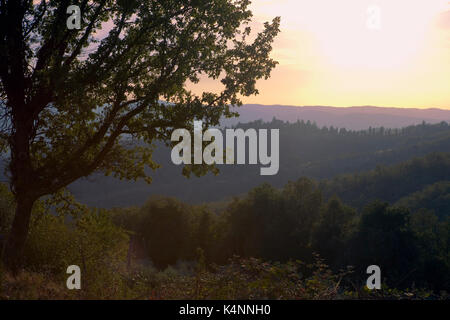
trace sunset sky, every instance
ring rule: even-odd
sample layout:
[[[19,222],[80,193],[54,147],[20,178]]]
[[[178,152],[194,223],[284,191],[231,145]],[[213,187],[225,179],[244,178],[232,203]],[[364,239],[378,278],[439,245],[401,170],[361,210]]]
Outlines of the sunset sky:
[[[252,9],[254,16],[254,30],[261,30],[263,21],[269,21],[276,16],[281,16],[281,32],[274,44],[273,58],[280,62],[270,79],[257,83],[261,94],[244,99],[245,103],[296,105],[318,105],[341,106],[372,105],[391,107],[440,108],[450,109],[450,0],[253,0]],[[217,82],[201,81],[202,90],[218,89]],[[378,17],[374,11],[380,11]]]

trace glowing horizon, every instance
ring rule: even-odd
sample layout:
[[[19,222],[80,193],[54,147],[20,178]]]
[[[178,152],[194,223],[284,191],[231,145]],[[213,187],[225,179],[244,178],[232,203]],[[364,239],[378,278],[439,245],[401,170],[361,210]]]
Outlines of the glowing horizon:
[[[280,62],[269,80],[258,82],[259,95],[242,99],[244,103],[292,105],[322,105],[343,107],[368,105],[386,107],[433,108],[450,109],[450,2],[446,0],[254,0],[251,6],[254,16],[254,29],[258,30],[264,21],[269,21],[276,16],[281,16],[281,33],[274,43],[272,57]],[[372,14],[367,11],[372,5],[380,9],[380,29],[372,29],[367,26],[367,21]],[[201,89],[214,91],[220,87],[216,82],[205,80],[192,87],[194,93]]]

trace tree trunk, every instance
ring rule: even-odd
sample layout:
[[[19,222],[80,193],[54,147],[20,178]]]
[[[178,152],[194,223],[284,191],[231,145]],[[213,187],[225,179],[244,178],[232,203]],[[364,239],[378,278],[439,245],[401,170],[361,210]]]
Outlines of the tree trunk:
[[[3,251],[2,259],[5,267],[15,275],[16,275],[20,269],[22,261],[24,247],[29,228],[29,224],[33,205],[35,201],[31,198],[21,196],[17,198],[16,210],[12,226]]]

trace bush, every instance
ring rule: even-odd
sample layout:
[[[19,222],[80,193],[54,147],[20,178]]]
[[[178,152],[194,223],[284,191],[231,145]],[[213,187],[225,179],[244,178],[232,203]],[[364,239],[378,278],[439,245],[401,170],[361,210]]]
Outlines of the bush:
[[[236,256],[231,258],[228,264],[221,266],[202,266],[201,259],[195,274],[191,275],[182,275],[172,268],[168,268],[163,272],[156,272],[152,270],[148,272],[142,271],[133,276],[134,281],[133,286],[137,292],[141,290],[138,297],[152,299],[337,299],[342,298],[343,291],[340,286],[341,280],[348,272],[332,273],[317,255],[315,262],[307,265],[299,261],[293,261],[286,263],[275,263],[267,262],[254,258],[241,258]]]
[[[121,229],[113,224],[107,212],[87,210],[74,219],[69,219],[62,216],[56,216],[49,214],[34,216],[24,252],[25,267],[31,271],[54,275],[56,280],[65,283],[67,277],[66,270],[69,265],[77,265],[81,268],[82,282],[82,293],[85,298],[112,298],[123,294],[122,275],[125,271],[125,264],[128,245],[128,235]]]

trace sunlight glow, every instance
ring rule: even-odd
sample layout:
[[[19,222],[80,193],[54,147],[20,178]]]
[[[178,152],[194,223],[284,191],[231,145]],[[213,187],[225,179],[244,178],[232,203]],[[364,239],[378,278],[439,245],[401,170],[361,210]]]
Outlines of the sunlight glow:
[[[258,82],[261,95],[244,99],[246,103],[305,105],[332,105],[339,106],[362,105],[374,105],[400,107],[431,107],[450,108],[450,2],[446,0],[254,0],[252,5],[257,27],[276,16],[282,16],[281,34],[274,44],[273,57],[281,63],[273,73],[271,80]],[[367,9],[372,6],[380,8],[380,29],[368,28],[369,15]]]

